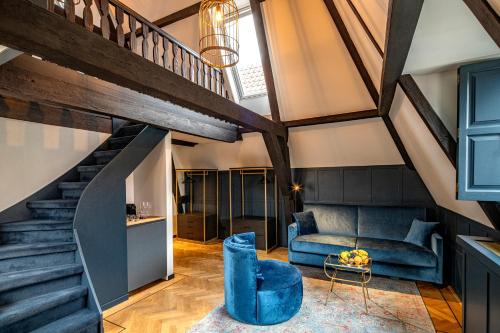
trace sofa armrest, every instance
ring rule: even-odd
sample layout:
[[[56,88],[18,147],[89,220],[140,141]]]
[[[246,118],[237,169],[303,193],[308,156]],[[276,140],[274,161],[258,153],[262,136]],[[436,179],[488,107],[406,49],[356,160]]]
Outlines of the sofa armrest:
[[[293,223],[288,226],[288,247],[290,251],[291,245],[291,241],[297,237],[298,235],[298,228],[297,223]]]
[[[431,237],[431,248],[434,253],[439,257],[442,257],[443,253],[443,238],[437,233],[433,233]]]

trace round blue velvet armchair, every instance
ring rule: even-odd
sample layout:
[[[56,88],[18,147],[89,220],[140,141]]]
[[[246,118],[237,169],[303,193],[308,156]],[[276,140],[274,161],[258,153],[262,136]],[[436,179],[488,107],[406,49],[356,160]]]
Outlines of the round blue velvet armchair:
[[[272,260],[257,261],[255,246],[255,234],[252,232],[234,235],[225,239],[224,244],[224,281],[226,309],[230,316],[239,321],[256,325],[271,325],[286,321],[295,315],[300,310],[303,294],[302,276],[299,270],[288,263]]]

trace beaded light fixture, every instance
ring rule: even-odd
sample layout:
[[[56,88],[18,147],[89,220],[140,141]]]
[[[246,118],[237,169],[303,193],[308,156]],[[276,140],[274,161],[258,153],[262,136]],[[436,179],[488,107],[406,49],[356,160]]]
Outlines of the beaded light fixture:
[[[204,63],[220,69],[233,66],[237,64],[239,60],[239,33],[238,28],[239,12],[234,0],[202,0],[200,5],[199,16],[199,26],[200,38],[199,43],[200,55]]]

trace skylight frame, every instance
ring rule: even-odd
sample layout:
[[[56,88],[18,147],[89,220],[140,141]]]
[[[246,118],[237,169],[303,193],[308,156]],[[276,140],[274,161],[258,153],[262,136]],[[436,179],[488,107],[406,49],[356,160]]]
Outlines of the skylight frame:
[[[239,100],[248,100],[266,96],[268,95],[267,86],[265,83],[265,79],[264,77],[265,92],[252,94],[250,95],[245,95],[243,86],[239,72],[238,68],[238,64],[231,68],[231,72],[235,85]],[[244,19],[244,18],[248,16],[253,16],[249,6],[247,7],[240,9],[240,21]],[[262,63],[260,63],[260,67],[263,71]],[[260,55],[260,50],[258,50],[258,51]],[[240,44],[241,46],[241,39]]]

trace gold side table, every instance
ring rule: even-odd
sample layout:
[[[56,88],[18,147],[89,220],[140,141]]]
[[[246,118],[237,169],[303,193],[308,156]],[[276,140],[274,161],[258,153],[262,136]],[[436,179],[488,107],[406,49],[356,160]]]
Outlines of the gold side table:
[[[329,297],[333,290],[335,282],[338,281],[348,282],[362,285],[362,287],[365,309],[365,312],[368,313],[367,301],[366,298],[370,299],[367,286],[372,277],[371,272],[371,268],[372,262],[371,257],[366,265],[359,266],[342,264],[338,262],[338,254],[329,254],[324,262],[324,271],[326,275],[331,280],[329,291],[326,298],[325,305],[327,304]],[[343,271],[360,274],[360,280],[342,278],[338,278],[337,275],[339,271]],[[328,269],[332,271],[331,276],[328,272]]]

